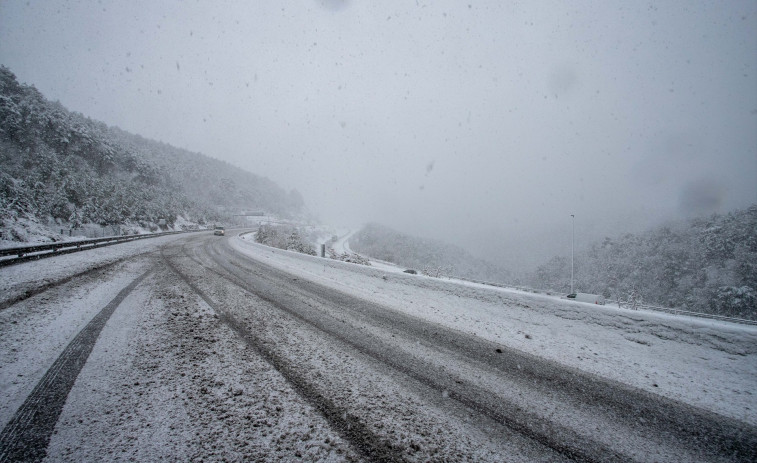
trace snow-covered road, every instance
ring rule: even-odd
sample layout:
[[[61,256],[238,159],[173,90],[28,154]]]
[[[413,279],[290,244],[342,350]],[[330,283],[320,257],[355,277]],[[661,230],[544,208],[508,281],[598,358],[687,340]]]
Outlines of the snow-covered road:
[[[0,456],[44,455],[51,461],[133,460],[322,461],[746,461],[757,458],[757,422],[752,391],[757,375],[757,328],[590,306],[545,297],[391,272],[275,250],[242,240],[234,234],[224,238],[200,234],[147,240],[140,247],[125,245],[1,269],[0,347],[5,354],[0,360]],[[115,308],[89,353],[70,388],[47,386],[47,396],[33,390],[67,351],[66,347],[109,305]],[[39,397],[63,397],[64,402],[42,450],[35,440],[19,438],[25,429],[44,430],[43,420],[31,413],[22,427],[19,409],[49,409]]]

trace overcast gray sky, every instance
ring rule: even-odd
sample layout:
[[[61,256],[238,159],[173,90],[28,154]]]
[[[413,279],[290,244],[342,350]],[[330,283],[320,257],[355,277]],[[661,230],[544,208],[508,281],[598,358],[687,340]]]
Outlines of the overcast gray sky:
[[[309,209],[331,224],[357,225],[371,219],[408,232],[469,244],[474,251],[505,259],[524,253],[569,250],[570,214],[575,214],[578,242],[607,233],[638,229],[660,219],[727,211],[757,203],[757,1],[654,1],[640,2],[331,0],[207,2],[149,1],[0,1],[0,60],[23,82],[35,85],[45,96],[85,115],[142,135],[231,162],[303,193]]]

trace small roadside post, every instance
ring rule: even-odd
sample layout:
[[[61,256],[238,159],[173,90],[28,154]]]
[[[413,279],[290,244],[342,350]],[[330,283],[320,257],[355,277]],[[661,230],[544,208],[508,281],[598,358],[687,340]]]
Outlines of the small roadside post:
[[[575,221],[575,215],[571,213],[572,221],[572,230],[571,253],[571,277],[570,290],[570,294],[575,294],[574,291],[574,247],[575,225],[574,227]]]

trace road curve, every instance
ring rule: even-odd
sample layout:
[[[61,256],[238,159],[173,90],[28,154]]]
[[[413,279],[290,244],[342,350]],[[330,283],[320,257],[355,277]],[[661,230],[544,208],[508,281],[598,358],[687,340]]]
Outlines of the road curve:
[[[437,459],[451,460],[646,461],[754,461],[757,457],[757,431],[747,424],[588,374],[418,319],[296,277],[235,252],[226,241],[195,237],[163,249],[165,263],[204,298],[235,331],[259,352],[294,385],[366,459],[393,461]]]
[[[250,257],[235,250],[237,236],[219,237],[207,234],[175,238],[147,249],[131,249],[131,257],[113,248],[119,259],[106,266],[92,261],[89,270],[51,271],[60,278],[37,282],[39,269],[26,275],[27,285],[15,285],[0,313],[0,342],[8,354],[0,359],[0,461],[88,461],[106,458],[139,461],[171,460],[182,461],[274,461],[294,458],[310,461],[584,461],[588,462],[649,461],[757,461],[757,431],[754,426],[451,329],[324,286],[265,264],[266,247]],[[391,278],[382,287],[392,289]]]

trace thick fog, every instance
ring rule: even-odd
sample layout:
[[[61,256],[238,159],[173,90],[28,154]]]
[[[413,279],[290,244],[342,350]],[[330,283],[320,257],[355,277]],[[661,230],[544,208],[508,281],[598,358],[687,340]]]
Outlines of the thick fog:
[[[309,209],[328,224],[354,226],[373,220],[408,233],[444,239],[510,266],[570,252],[571,213],[575,215],[576,245],[605,235],[640,230],[659,221],[727,211],[757,202],[757,1],[682,1],[644,2],[367,1],[183,2],[151,1],[4,1],[0,3],[0,64],[71,110],[142,135],[224,160],[301,192]]]

